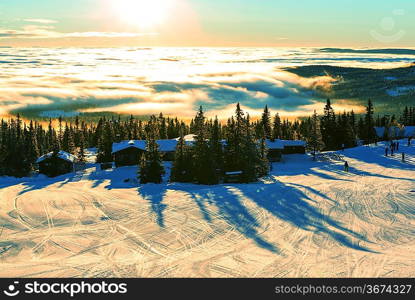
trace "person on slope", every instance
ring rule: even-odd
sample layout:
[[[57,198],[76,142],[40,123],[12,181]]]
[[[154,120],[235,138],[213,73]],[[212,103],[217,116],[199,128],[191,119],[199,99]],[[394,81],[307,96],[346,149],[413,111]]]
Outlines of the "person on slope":
[[[385,156],[388,156],[389,152],[389,148],[387,147],[385,147]]]
[[[349,172],[349,165],[347,161],[346,161],[344,165],[345,172]]]

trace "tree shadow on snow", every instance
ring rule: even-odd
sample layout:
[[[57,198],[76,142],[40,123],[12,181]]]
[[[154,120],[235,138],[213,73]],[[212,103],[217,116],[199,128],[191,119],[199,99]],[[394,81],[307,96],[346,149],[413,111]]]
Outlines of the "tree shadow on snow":
[[[18,183],[24,186],[23,190],[19,192],[19,196],[32,191],[40,190],[59,183],[56,187],[58,189],[71,182],[77,181],[79,174],[77,173],[69,173],[51,178],[43,175],[36,177],[30,178],[28,181],[26,177],[26,179]]]
[[[201,211],[202,215],[207,222],[213,222],[206,204],[214,204],[219,210],[218,215],[236,228],[240,233],[256,242],[258,246],[276,253],[280,252],[277,247],[261,237],[259,232],[261,224],[242,202],[244,198],[250,200],[267,211],[277,218],[287,222],[303,230],[310,231],[319,234],[326,234],[341,245],[357,250],[376,253],[376,252],[359,245],[359,241],[369,242],[364,235],[353,231],[347,228],[340,223],[329,216],[324,214],[308,202],[314,202],[293,185],[288,186],[278,182],[271,184],[265,184],[259,183],[242,185],[223,185],[211,187],[199,187],[197,190],[192,187],[184,185],[177,185],[169,186],[169,189],[179,190],[188,193],[196,203]],[[320,196],[333,202],[334,201],[319,192],[307,187],[310,191]]]
[[[415,166],[412,164],[405,163],[400,160],[402,151],[407,154],[413,152],[413,147],[408,147],[401,144],[400,150],[395,153],[395,156],[391,157],[391,156],[385,157],[385,144],[381,144],[380,146],[376,147],[368,148],[374,153],[371,155],[366,155],[362,157],[360,152],[355,149],[345,150],[348,157],[363,161],[363,162],[371,164],[376,164],[385,168],[392,168],[402,170],[414,170]]]
[[[369,242],[366,237],[345,227],[329,216],[322,213],[315,207],[308,203],[312,200],[299,190],[291,186],[288,186],[281,183],[277,183],[272,185],[260,184],[257,189],[245,189],[239,186],[241,193],[248,197],[259,206],[265,209],[274,216],[295,226],[303,230],[326,234],[339,243],[350,248],[363,251],[375,252],[365,247],[360,246],[358,242],[352,242],[351,237],[361,241]]]
[[[280,253],[279,249],[274,245],[267,241],[260,235],[261,225],[257,218],[254,216],[242,202],[239,196],[226,186],[222,185],[208,187],[210,186],[200,186],[196,189],[189,187],[186,185],[176,185],[174,184],[168,187],[171,190],[187,192],[196,203],[200,210],[203,217],[207,222],[212,223],[213,221],[211,214],[206,204],[214,205],[219,209],[217,215],[246,237],[253,240],[260,247],[275,253]]]
[[[162,202],[167,191],[166,185],[162,184],[146,184],[138,187],[138,192],[141,197],[150,202],[151,210],[156,216],[156,221],[159,226],[163,228],[165,227],[164,218],[164,211],[168,206]]]

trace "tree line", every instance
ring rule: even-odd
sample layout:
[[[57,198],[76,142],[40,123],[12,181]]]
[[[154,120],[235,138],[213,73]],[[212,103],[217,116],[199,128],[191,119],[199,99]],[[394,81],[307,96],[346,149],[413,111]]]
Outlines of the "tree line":
[[[81,161],[85,161],[85,148],[97,148],[97,163],[112,162],[112,143],[124,140],[172,139],[192,133],[196,134],[195,148],[199,150],[192,160],[193,166],[190,168],[185,164],[189,163],[187,147],[180,137],[176,161],[178,171],[172,175],[180,180],[196,180],[202,182],[208,180],[201,177],[210,172],[209,178],[216,182],[218,170],[242,170],[249,180],[264,172],[262,164],[258,162],[259,157],[263,157],[266,149],[259,150],[253,149],[253,141],[257,141],[257,147],[266,148],[260,142],[266,139],[307,140],[310,151],[338,150],[343,147],[354,147],[359,139],[369,144],[377,139],[373,126],[415,125],[415,107],[406,107],[400,116],[374,116],[373,103],[369,100],[365,114],[357,116],[353,111],[336,113],[331,105],[331,101],[327,100],[323,115],[319,116],[315,113],[313,116],[292,121],[281,118],[278,113],[272,116],[267,106],[259,120],[253,120],[237,106],[235,115],[222,124],[216,119],[207,119],[202,110],[189,122],[160,115],[151,117],[146,121],[138,120],[132,116],[127,118],[103,117],[96,122],[86,122],[77,117],[71,120],[56,119],[44,124],[33,120],[23,121],[19,115],[0,122],[0,175],[23,177],[29,175],[35,168],[37,157],[50,152],[62,150],[78,156]],[[202,168],[207,165],[205,174],[195,174],[191,169]],[[224,139],[228,142],[223,154],[218,142]],[[256,161],[258,168],[253,171],[251,161]]]

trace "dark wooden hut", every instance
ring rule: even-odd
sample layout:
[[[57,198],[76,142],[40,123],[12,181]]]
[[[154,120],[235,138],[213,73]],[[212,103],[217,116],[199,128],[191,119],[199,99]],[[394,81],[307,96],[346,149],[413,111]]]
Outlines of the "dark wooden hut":
[[[69,153],[63,151],[55,152],[51,152],[40,157],[36,162],[38,166],[39,173],[44,174],[49,177],[54,177],[65,174],[73,172],[75,169],[75,164],[78,159],[73,155]]]

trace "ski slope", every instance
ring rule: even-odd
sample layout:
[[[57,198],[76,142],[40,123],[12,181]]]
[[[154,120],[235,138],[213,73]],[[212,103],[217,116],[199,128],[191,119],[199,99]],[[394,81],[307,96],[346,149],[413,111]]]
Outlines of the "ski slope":
[[[415,145],[408,148],[402,140],[400,150],[405,152],[408,160],[403,163],[399,154],[394,157],[384,157],[384,144],[360,147],[323,155],[323,161],[314,161],[307,155],[286,155],[283,162],[274,164],[271,176],[252,184],[219,185],[214,187],[183,184],[139,185],[136,180],[136,167],[129,167],[99,172],[93,162],[93,153],[85,171],[50,179],[41,175],[27,179],[0,178],[0,277],[415,277]],[[343,172],[343,159],[349,161],[350,173]]]

